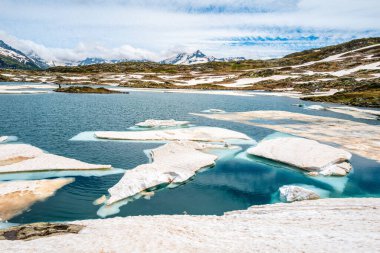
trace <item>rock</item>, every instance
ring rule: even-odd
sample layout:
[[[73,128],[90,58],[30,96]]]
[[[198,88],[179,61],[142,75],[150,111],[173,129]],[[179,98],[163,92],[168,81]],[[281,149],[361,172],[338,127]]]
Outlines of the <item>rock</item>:
[[[177,121],[173,119],[167,120],[162,120],[148,119],[148,120],[136,124],[136,126],[147,128],[164,127],[171,127],[187,125],[191,122],[187,121]]]
[[[343,176],[347,175],[350,171],[352,167],[350,163],[345,162],[343,163],[342,163],[334,165],[322,170],[319,174],[326,176]]]
[[[33,146],[25,144],[5,144],[0,146],[0,173],[30,172],[37,171],[66,170],[90,170],[111,169],[111,165],[103,165],[91,164],[68,158],[56,155],[44,153],[42,150]]]
[[[307,175],[312,176],[318,176],[319,174],[319,172],[313,171],[306,173]]]
[[[79,233],[84,226],[82,225],[62,223],[31,223],[33,224],[22,225],[0,230],[0,240],[22,240],[27,241],[51,236],[56,235],[60,235],[70,233],[75,234]]]
[[[230,140],[253,140],[245,134],[239,132],[227,129],[215,127],[192,127],[190,128],[186,128],[163,130],[137,131],[129,131],[119,132],[111,131],[95,132],[95,137],[102,139],[127,140],[136,140],[159,141],[191,141],[214,142],[222,142]]]
[[[53,195],[57,190],[66,185],[74,181],[74,178],[64,178],[60,179],[40,180],[20,181],[16,181],[4,182],[0,183],[0,221],[5,221],[10,219],[21,213],[32,205],[38,201],[42,201]]]
[[[247,153],[291,165],[304,170],[317,172],[324,171],[336,171],[332,174],[341,174],[341,170],[337,168],[345,169],[349,170],[350,165],[346,162],[352,157],[350,153],[346,151],[320,143],[316,141],[297,137],[279,137],[272,139],[265,139],[258,144],[258,145],[247,150]]]
[[[109,189],[110,197],[107,202],[107,205],[110,205],[121,200],[131,197],[147,189],[159,186],[167,185],[173,183],[181,183],[186,181],[196,174],[197,171],[206,167],[213,166],[218,156],[204,153],[200,151],[208,147],[207,145],[194,142],[172,142],[151,150],[151,156],[153,163],[140,165],[133,169],[127,170],[121,180],[116,185]],[[146,195],[145,191],[142,195]]]
[[[312,191],[298,186],[288,185],[284,186],[283,186],[279,189],[280,193],[280,198],[285,201],[288,202],[300,201],[307,200],[313,200],[318,199],[321,197],[319,195]]]

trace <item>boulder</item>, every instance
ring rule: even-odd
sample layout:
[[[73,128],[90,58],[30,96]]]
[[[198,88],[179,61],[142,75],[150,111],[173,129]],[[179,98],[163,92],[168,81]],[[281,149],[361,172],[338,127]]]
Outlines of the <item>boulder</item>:
[[[79,233],[84,226],[79,224],[57,223],[48,223],[42,222],[40,223],[35,223],[17,226],[1,230],[0,231],[0,240],[22,240],[27,241],[36,239],[43,238],[55,235],[61,235],[69,233],[75,234]]]
[[[299,186],[289,185],[285,185],[287,186],[283,186],[279,189],[281,201],[282,200],[286,202],[290,202],[308,200],[313,200],[321,198],[318,194],[312,191]]]

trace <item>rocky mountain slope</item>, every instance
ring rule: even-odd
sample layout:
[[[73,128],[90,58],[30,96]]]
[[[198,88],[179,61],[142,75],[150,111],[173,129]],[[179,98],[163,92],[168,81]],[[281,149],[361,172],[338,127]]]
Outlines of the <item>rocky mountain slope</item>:
[[[9,69],[37,69],[41,67],[39,66],[40,62],[36,59],[33,59],[25,55],[25,54],[18,50],[13,48],[4,42],[5,41],[0,40],[0,68]]]

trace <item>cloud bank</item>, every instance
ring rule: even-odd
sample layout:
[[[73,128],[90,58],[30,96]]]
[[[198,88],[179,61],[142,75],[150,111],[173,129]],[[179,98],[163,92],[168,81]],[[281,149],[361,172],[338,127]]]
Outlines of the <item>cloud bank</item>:
[[[179,51],[189,51],[200,49],[206,53],[217,57],[234,56],[244,56],[248,58],[270,58],[282,56],[295,51],[334,44],[362,37],[380,36],[380,17],[378,13],[380,2],[373,0],[356,1],[352,0],[225,0],[162,0],[158,1],[148,0],[63,0],[59,1],[35,0],[1,0],[0,5],[1,12],[0,19],[0,38],[21,50],[28,51],[32,50],[43,58],[58,61],[80,60],[89,57],[100,57],[108,59],[145,59],[158,60]]]

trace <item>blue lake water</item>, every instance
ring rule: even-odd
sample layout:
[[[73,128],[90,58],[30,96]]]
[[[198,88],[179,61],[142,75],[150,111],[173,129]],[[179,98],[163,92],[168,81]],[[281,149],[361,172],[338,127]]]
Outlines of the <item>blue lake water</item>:
[[[18,136],[20,142],[31,144],[52,153],[92,163],[109,164],[116,168],[129,169],[149,161],[143,151],[161,145],[152,143],[73,141],[68,140],[78,134],[85,131],[112,130],[123,131],[137,123],[151,118],[158,119],[166,119],[187,120],[198,126],[216,126],[243,132],[258,141],[273,133],[272,130],[230,122],[217,121],[190,115],[189,112],[198,112],[211,108],[216,108],[229,111],[272,110],[283,110],[308,114],[335,117],[379,125],[379,121],[354,119],[350,116],[331,112],[306,110],[291,104],[301,103],[298,99],[266,96],[245,97],[217,95],[144,92],[132,91],[128,95],[122,94],[103,95],[87,94],[68,94],[56,93],[29,95],[0,95],[0,135],[11,135]],[[158,192],[149,200],[139,199],[122,207],[117,216],[157,214],[222,214],[227,211],[246,208],[252,205],[277,202],[276,193],[279,187],[286,184],[303,184],[312,185],[330,191],[330,197],[343,197],[356,196],[360,197],[380,195],[380,164],[370,160],[354,155],[352,161],[354,171],[350,173],[343,189],[337,190],[332,184],[316,180],[307,176],[301,171],[263,159],[247,158],[242,153],[218,160],[215,167],[199,174],[192,180],[182,186],[172,189],[165,189]],[[93,205],[93,201],[107,192],[108,189],[118,182],[123,174],[116,174],[98,177],[94,176],[88,177],[76,176],[76,181],[62,188],[52,197],[43,202],[36,203],[30,210],[14,218],[10,222],[21,223],[41,221],[62,221],[98,218],[97,213],[99,206]],[[306,104],[318,104],[300,101]],[[243,146],[243,152],[249,146]]]

